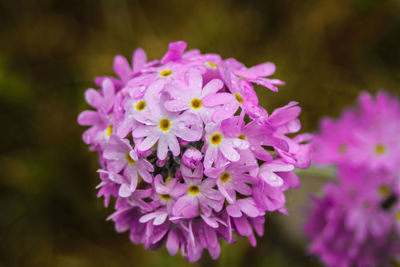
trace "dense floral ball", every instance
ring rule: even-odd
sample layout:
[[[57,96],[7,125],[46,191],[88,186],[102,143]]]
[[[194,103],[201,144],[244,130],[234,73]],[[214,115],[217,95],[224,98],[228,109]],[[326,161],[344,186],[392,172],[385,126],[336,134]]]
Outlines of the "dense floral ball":
[[[99,153],[100,171],[99,196],[104,196],[106,207],[112,196],[116,198],[115,213],[110,216],[119,232],[130,231],[130,237],[133,243],[141,243],[146,248],[157,249],[164,244],[171,255],[175,255],[180,249],[183,256],[190,261],[196,261],[201,257],[203,249],[207,249],[213,259],[220,255],[219,237],[229,242],[235,241],[233,235],[248,237],[252,245],[256,244],[255,233],[262,236],[265,212],[277,210],[286,214],[284,190],[299,186],[299,180],[293,171],[295,167],[305,168],[309,166],[310,136],[306,134],[291,138],[285,136],[299,131],[301,126],[297,118],[301,110],[295,101],[270,113],[258,105],[258,99],[253,87],[253,82],[274,91],[284,82],[276,79],[266,78],[275,72],[275,64],[265,63],[249,68],[232,58],[223,60],[216,54],[201,54],[197,49],[185,52],[186,42],[174,42],[160,61],[147,62],[145,53],[140,48],[134,52],[132,67],[122,56],[116,56],[113,66],[118,78],[100,77],[95,80],[102,90],[87,89],[85,97],[88,103],[95,109],[82,112],[78,117],[79,124],[91,126],[83,135],[83,140]]]
[[[310,252],[316,254],[329,266],[385,266],[397,261],[400,256],[400,145],[400,106],[397,99],[389,97],[387,93],[380,91],[375,99],[367,93],[360,94],[359,105],[354,109],[348,110],[336,121],[328,119],[323,120],[320,134],[315,135],[315,145],[314,162],[322,164],[337,164],[339,182],[326,184],[323,197],[314,199],[309,219],[305,225],[305,230],[311,241]]]

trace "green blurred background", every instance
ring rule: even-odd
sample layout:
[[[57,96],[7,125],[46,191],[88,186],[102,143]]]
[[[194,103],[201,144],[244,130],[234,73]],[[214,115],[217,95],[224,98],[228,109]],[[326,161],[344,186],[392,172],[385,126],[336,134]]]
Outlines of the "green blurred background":
[[[206,252],[199,263],[189,264],[179,256],[170,257],[164,248],[156,252],[146,251],[140,246],[131,244],[127,234],[116,234],[111,223],[104,220],[113,210],[103,208],[103,199],[97,199],[94,188],[99,181],[95,171],[98,167],[96,154],[89,151],[80,139],[84,128],[77,125],[76,119],[80,111],[89,108],[82,97],[86,88],[94,86],[93,77],[100,75],[111,75],[113,56],[119,53],[130,58],[134,48],[143,47],[151,59],[158,58],[166,51],[169,41],[186,40],[189,48],[199,48],[203,52],[218,52],[225,58],[233,56],[248,66],[267,61],[274,61],[278,68],[275,77],[288,82],[277,94],[263,89],[257,89],[262,105],[269,111],[292,100],[299,101],[302,108],[303,131],[316,131],[321,116],[337,116],[342,108],[352,104],[362,89],[375,93],[380,87],[396,93],[400,91],[400,0],[314,0],[244,1],[234,0],[212,1],[139,1],[117,0],[111,1],[59,0],[0,0],[0,171],[0,266],[234,266],[319,266],[318,259],[306,255],[306,241],[301,230],[306,205],[311,193],[318,193],[329,175],[315,171],[299,172],[304,186],[288,193],[289,217],[275,213],[267,216],[264,237],[258,239],[258,247],[251,248],[247,240],[241,239],[235,244],[223,244],[220,260],[212,261]]]

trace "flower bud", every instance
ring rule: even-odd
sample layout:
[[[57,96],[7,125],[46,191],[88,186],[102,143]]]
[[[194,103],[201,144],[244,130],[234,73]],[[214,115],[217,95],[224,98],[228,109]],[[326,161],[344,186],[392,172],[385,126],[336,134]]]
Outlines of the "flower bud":
[[[188,148],[184,153],[182,159],[183,164],[191,168],[195,168],[201,160],[203,156],[201,152],[198,150],[194,148]]]

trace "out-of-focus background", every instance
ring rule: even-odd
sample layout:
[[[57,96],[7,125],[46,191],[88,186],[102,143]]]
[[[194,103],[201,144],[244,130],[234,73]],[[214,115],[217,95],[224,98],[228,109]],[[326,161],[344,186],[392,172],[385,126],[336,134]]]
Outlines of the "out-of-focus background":
[[[200,263],[189,264],[179,255],[171,258],[164,248],[155,252],[145,250],[140,246],[131,244],[127,234],[116,234],[112,223],[104,220],[113,210],[104,208],[102,199],[97,199],[94,187],[99,181],[96,173],[98,157],[80,140],[84,129],[75,122],[79,112],[89,107],[84,101],[83,94],[86,88],[94,86],[93,77],[101,75],[111,75],[114,55],[121,54],[129,58],[136,47],[143,47],[151,59],[159,58],[166,51],[169,41],[186,40],[189,48],[199,48],[203,52],[219,52],[224,58],[234,57],[249,66],[267,61],[275,62],[278,68],[275,77],[287,82],[277,94],[261,88],[257,90],[263,106],[269,111],[292,100],[298,101],[303,109],[301,117],[304,131],[316,131],[322,116],[338,116],[341,109],[352,104],[361,90],[375,92],[381,87],[395,93],[400,91],[400,0],[313,0],[245,1],[233,0],[211,1],[151,1],[105,0],[100,1],[72,0],[0,0],[0,7],[0,266],[230,266],[319,266],[318,260],[307,255],[305,238],[301,232],[309,194],[318,194],[322,185],[330,176],[318,171],[300,172],[302,187],[287,193],[290,217],[274,213],[267,216],[264,237],[258,239],[257,248],[251,248],[247,240],[239,239],[238,244],[222,244],[221,258],[213,262],[205,252]]]

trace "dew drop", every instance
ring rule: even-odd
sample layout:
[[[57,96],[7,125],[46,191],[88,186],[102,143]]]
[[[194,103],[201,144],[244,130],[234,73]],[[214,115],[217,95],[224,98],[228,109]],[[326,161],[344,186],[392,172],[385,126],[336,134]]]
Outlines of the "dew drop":
[[[116,181],[115,176],[115,174],[114,176],[111,172],[109,175],[110,180],[114,182]]]
[[[268,182],[271,186],[278,187],[282,185],[283,184],[283,180],[277,176],[275,175],[268,177]]]
[[[238,154],[232,154],[231,157],[232,161],[238,161],[240,159],[240,155]]]
[[[183,122],[179,122],[178,125],[179,130],[180,129],[184,129],[185,127],[185,123]]]
[[[238,140],[239,139],[234,139],[233,142],[234,146],[239,147],[242,145],[242,141]]]

